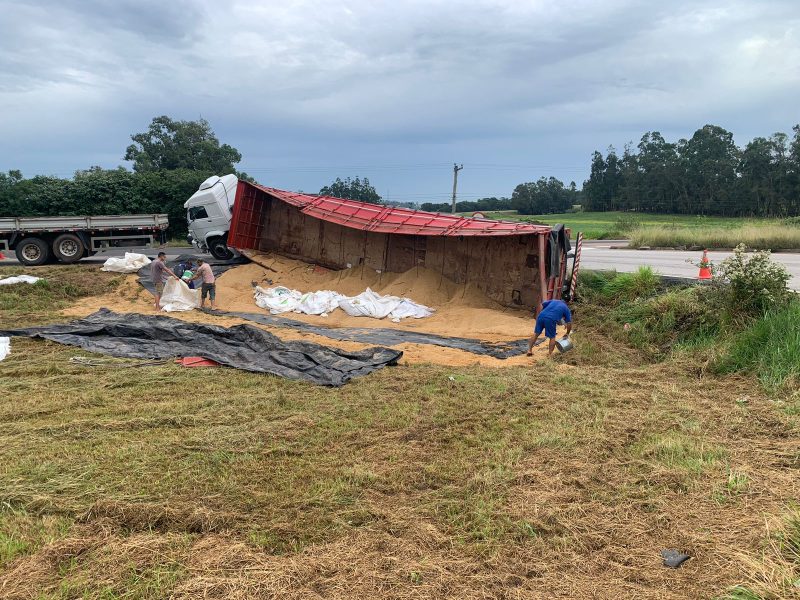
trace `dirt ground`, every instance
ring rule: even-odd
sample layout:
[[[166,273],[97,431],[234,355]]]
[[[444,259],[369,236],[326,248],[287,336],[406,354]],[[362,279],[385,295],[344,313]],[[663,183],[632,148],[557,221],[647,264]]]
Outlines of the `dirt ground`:
[[[283,317],[330,327],[378,327],[430,333],[447,336],[476,338],[488,342],[506,341],[531,336],[533,327],[532,313],[500,306],[471,286],[458,285],[427,269],[414,269],[402,274],[379,273],[358,268],[337,272],[279,256],[261,255],[253,257],[259,261],[231,268],[217,279],[217,305],[220,310],[269,314],[254,304],[253,282],[263,287],[280,285],[303,292],[322,290],[331,290],[354,296],[369,287],[378,293],[407,297],[435,309],[435,315],[422,319],[405,319],[396,324],[389,320],[350,316],[340,309],[325,316],[284,313]],[[529,364],[547,357],[546,344],[535,347],[533,357],[519,356],[506,359],[497,359],[454,349],[422,344],[402,344],[395,347],[404,352],[403,360],[409,363],[429,363],[454,366],[478,365],[496,367],[505,367]],[[108,294],[84,299],[63,311],[64,316],[83,317],[103,307],[118,312],[154,313],[151,295],[139,285],[135,275],[130,275],[118,288]],[[168,313],[173,317],[195,322],[204,322],[227,326],[242,323],[258,326],[286,340],[299,339],[350,350],[365,348],[367,344],[334,340],[321,336],[285,328],[270,327],[231,317],[217,317],[198,311]]]

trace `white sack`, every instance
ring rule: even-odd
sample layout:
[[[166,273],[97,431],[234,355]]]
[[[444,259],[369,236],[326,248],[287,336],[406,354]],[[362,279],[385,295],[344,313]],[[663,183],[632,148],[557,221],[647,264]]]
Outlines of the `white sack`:
[[[397,320],[405,318],[417,318],[415,319],[430,317],[435,311],[434,309],[417,303],[407,298],[401,298],[401,302],[391,311],[390,316],[393,320]]]
[[[302,296],[300,292],[282,286],[278,286],[274,288],[262,288],[257,286],[254,291],[255,302],[258,307],[269,310],[271,314],[279,314],[295,310]]]
[[[323,291],[310,292],[302,295],[295,307],[294,312],[313,315],[324,315],[338,308],[340,299],[345,297],[338,293],[328,290],[321,290]]]
[[[381,319],[388,316],[395,320],[411,317],[422,318],[431,316],[434,310],[408,299],[391,296],[382,296],[369,289],[355,297],[347,297],[334,291],[324,290],[302,294],[301,292],[281,286],[270,288],[259,287],[255,288],[254,295],[256,305],[275,314],[292,312],[315,315],[325,315],[339,307],[351,316],[364,316]]]
[[[163,293],[161,297],[161,309],[168,312],[185,311],[192,310],[200,306],[201,296],[201,290],[197,289],[191,290],[185,282],[171,278],[165,283]]]
[[[388,316],[397,320],[408,317],[419,318],[429,317],[434,313],[433,309],[417,303],[409,299],[392,296],[381,296],[369,288],[356,297],[344,297],[339,301],[339,305],[349,316],[364,316],[381,319]]]
[[[19,275],[5,278],[0,280],[0,285],[9,285],[21,283],[26,283],[31,284],[36,282],[42,279],[37,277],[26,275]]]
[[[151,263],[151,260],[146,256],[142,254],[126,252],[124,257],[114,257],[108,258],[101,269],[103,271],[107,271],[123,273],[133,273],[137,272],[143,267]]]
[[[353,297],[345,297],[340,300],[339,305],[349,316],[364,316],[382,319],[389,315],[394,308],[397,307],[401,300],[400,298],[389,296],[381,296],[368,288],[365,292]]]
[[[0,337],[0,361],[4,360],[10,353],[10,337]]]

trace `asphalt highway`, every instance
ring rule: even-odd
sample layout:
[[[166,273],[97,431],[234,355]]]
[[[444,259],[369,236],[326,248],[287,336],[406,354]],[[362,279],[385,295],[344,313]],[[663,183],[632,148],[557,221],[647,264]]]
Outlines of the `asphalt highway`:
[[[613,246],[622,246],[626,242],[603,241],[594,240],[584,242],[581,259],[581,269],[594,270],[615,270],[621,272],[633,272],[641,266],[649,266],[662,275],[673,277],[696,278],[698,274],[698,268],[687,260],[699,262],[702,257],[702,251],[646,250],[614,249]],[[800,290],[800,254],[776,252],[771,256],[774,260],[784,265],[792,276],[790,286],[796,290]],[[708,256],[713,264],[718,264],[732,254],[729,252],[709,251]]]

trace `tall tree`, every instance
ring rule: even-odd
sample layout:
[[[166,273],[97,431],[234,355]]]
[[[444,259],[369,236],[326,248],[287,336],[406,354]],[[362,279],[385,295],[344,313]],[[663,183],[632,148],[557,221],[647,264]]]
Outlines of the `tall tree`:
[[[360,179],[358,176],[353,179],[347,177],[344,181],[337,177],[335,181],[329,185],[322,188],[319,193],[321,195],[331,196],[339,198],[352,199],[373,204],[381,204],[381,197],[370,183],[368,178]]]
[[[682,149],[688,168],[687,176],[690,196],[693,200],[693,210],[700,214],[729,214],[735,212],[734,203],[739,151],[734,143],[732,133],[718,126],[706,125],[695,132]]]
[[[517,185],[513,192],[511,200],[513,205],[520,214],[542,214],[563,212],[570,209],[575,202],[577,191],[565,187],[561,181],[553,177],[547,178],[542,177],[535,182],[524,183]]]
[[[235,172],[235,164],[241,161],[241,154],[229,144],[221,144],[206,120],[188,121],[174,120],[166,116],[160,116],[153,119],[147,131],[132,135],[133,144],[129,145],[124,156],[124,160],[132,161],[134,172],[149,172],[161,170],[188,169],[221,175]]]

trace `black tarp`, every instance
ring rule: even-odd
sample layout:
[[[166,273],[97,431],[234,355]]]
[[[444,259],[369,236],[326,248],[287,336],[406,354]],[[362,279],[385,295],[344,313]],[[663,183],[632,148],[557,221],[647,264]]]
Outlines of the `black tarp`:
[[[118,314],[104,308],[86,318],[68,323],[4,331],[0,330],[0,336],[22,336],[40,338],[79,347],[91,352],[123,358],[157,359],[199,356],[210,359],[226,366],[329,386],[341,386],[353,377],[362,376],[388,365],[395,364],[403,352],[386,348],[374,347],[354,352],[349,352],[303,341],[283,341],[268,332],[250,325],[239,325],[229,328],[193,323],[162,316],[133,314]]]
[[[250,262],[249,260],[243,257],[239,257],[227,260],[219,260],[212,257],[202,256],[203,260],[210,265],[215,276],[218,277],[223,273],[233,267]],[[138,271],[138,280],[141,285],[152,294],[155,290],[151,276],[151,265],[147,264]],[[177,265],[191,258],[197,264],[197,256],[190,254],[181,254],[174,259],[167,261],[167,265],[172,272]]]
[[[262,324],[277,327],[294,329],[342,341],[351,341],[363,343],[375,343],[391,346],[405,343],[434,345],[467,351],[475,354],[489,356],[500,359],[521,355],[527,352],[528,338],[495,343],[481,341],[477,339],[441,336],[433,334],[386,328],[360,328],[348,327],[334,328],[321,325],[317,325],[273,315],[243,312],[214,311],[206,310],[207,314],[236,317]]]
[[[563,224],[556,224],[549,233],[548,237],[546,253],[546,277],[558,277],[560,266],[561,256],[566,254],[571,250],[571,246],[568,234]]]

